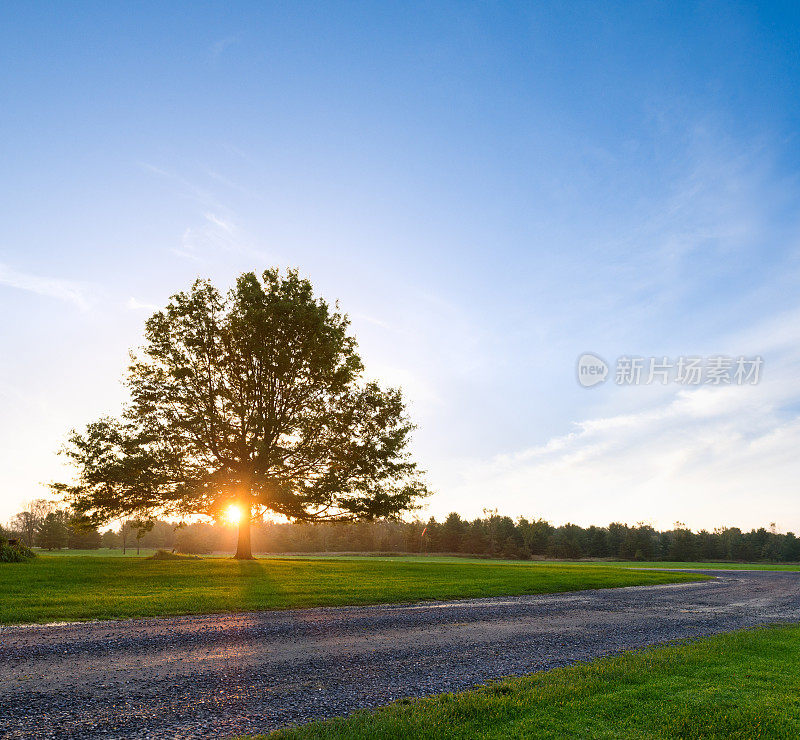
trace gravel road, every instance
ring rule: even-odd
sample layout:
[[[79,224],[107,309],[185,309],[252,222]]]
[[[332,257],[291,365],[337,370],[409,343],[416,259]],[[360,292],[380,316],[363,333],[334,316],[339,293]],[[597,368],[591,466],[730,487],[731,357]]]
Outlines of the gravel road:
[[[375,707],[399,698],[467,688],[497,678],[539,671],[635,647],[773,622],[800,621],[800,572],[707,571],[717,579],[699,583],[586,591],[561,594],[368,607],[350,607],[6,628],[0,629],[0,738],[215,738],[271,729],[316,718],[346,714],[360,707]]]

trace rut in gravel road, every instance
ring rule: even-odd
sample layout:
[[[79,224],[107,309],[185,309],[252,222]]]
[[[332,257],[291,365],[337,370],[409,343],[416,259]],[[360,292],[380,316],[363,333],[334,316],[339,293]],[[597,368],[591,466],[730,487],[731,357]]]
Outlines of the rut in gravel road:
[[[626,649],[773,622],[800,621],[800,572],[707,571],[717,579],[698,583],[585,591],[560,594],[368,607],[326,608],[0,629],[0,738],[219,738],[349,713],[358,708],[378,706],[400,698],[463,689],[498,678],[548,669]]]

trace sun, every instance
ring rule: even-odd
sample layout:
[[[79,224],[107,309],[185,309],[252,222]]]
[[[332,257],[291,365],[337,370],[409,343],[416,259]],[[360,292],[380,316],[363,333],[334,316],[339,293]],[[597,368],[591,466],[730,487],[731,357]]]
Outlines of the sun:
[[[229,523],[234,524],[238,524],[242,518],[242,510],[237,504],[232,504],[227,507],[226,511],[225,516]]]

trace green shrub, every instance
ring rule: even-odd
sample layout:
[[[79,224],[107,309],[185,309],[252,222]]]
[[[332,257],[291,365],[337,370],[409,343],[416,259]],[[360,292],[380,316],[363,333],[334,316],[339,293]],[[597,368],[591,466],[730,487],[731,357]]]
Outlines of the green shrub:
[[[28,547],[22,543],[15,540],[9,541],[0,537],[0,562],[23,562],[32,559],[36,554]]]

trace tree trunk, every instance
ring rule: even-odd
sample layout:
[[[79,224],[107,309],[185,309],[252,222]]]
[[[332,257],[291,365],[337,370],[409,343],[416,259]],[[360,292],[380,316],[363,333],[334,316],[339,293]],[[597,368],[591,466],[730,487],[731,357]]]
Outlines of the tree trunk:
[[[237,548],[234,559],[247,560],[254,559],[252,554],[251,545],[251,508],[249,504],[247,505],[242,505],[243,514],[238,526],[238,537]]]

